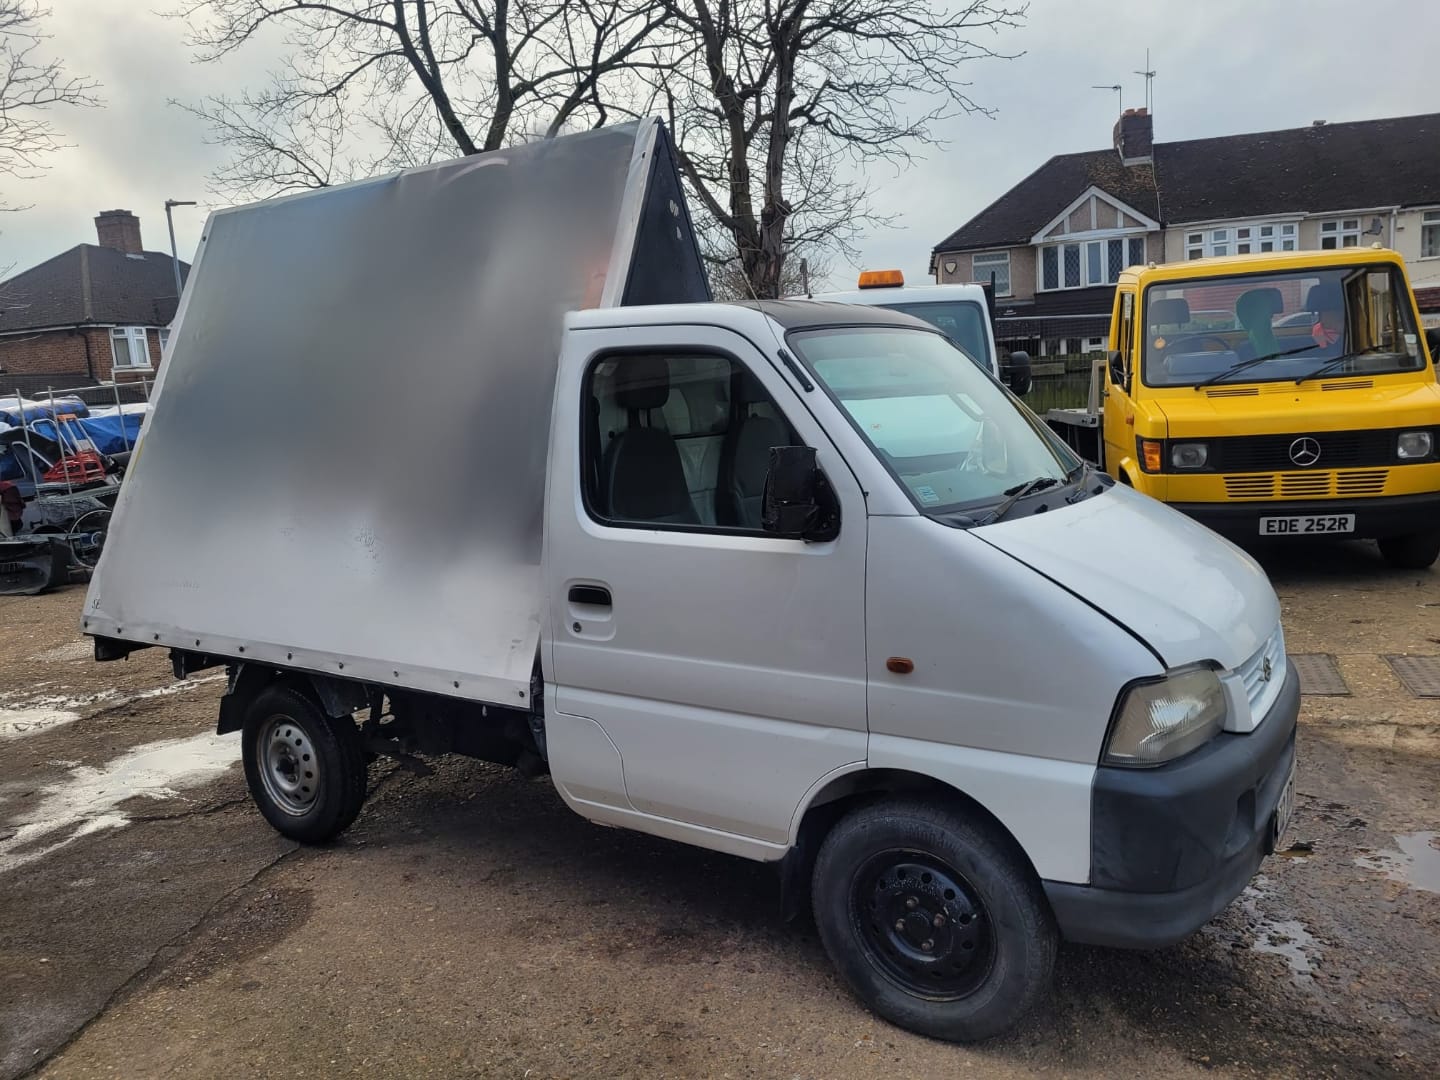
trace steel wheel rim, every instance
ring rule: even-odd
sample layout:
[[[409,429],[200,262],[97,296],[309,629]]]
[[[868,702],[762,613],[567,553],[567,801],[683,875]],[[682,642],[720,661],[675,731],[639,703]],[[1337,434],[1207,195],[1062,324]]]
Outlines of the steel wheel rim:
[[[289,716],[275,715],[266,719],[259,732],[257,743],[258,770],[266,793],[272,803],[290,816],[302,816],[312,809],[321,792],[322,777],[314,744],[309,732]]]
[[[985,980],[995,959],[994,935],[990,916],[976,889],[957,869],[932,854],[916,850],[896,849],[874,854],[852,876],[850,904],[853,927],[870,961],[885,977],[907,993],[930,1000],[955,1001],[972,994]]]

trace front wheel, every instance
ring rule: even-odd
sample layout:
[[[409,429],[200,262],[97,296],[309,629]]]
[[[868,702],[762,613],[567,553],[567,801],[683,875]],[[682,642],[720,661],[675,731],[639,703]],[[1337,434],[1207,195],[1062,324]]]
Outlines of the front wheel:
[[[880,1016],[909,1030],[950,1041],[974,1041],[1000,1034],[1021,1019],[1048,990],[1059,934],[1036,877],[1007,837],[990,825],[949,806],[908,801],[883,803],[861,808],[841,820],[825,839],[814,869],[813,892],[817,928],[829,956],[852,991]]]
[[[364,801],[367,787],[366,762],[358,729],[351,717],[330,718],[315,702],[291,686],[277,685],[261,690],[249,707],[243,729],[243,764],[251,797],[266,820],[281,834],[304,843],[320,843],[333,838],[354,822]]]
[[[1389,565],[1395,568],[1415,570],[1429,568],[1440,556],[1440,531],[1379,539],[1378,544],[1381,555]]]

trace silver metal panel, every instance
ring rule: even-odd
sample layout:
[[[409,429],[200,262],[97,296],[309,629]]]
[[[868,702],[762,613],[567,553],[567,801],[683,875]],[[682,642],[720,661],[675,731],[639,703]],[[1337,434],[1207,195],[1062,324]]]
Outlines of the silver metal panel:
[[[635,214],[620,218],[644,182],[655,126],[649,122],[593,132],[213,214],[174,329],[151,415],[141,437],[86,604],[83,629],[92,634],[187,647],[487,700],[523,704],[536,653],[541,605],[541,526],[549,420],[564,312],[598,302],[606,285],[624,279]]]
[[[1311,696],[1349,696],[1351,692],[1337,665],[1335,657],[1329,654],[1290,654],[1288,660],[1295,668],[1300,681],[1301,694]]]
[[[1440,698],[1440,656],[1386,655],[1385,659],[1401,682],[1413,696],[1428,698]]]

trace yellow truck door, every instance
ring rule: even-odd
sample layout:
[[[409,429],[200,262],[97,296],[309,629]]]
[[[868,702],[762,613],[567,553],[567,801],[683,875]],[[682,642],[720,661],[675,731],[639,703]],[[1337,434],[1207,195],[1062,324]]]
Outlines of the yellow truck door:
[[[1139,356],[1135,343],[1135,291],[1121,287],[1117,292],[1112,321],[1110,346],[1112,354],[1118,351],[1123,380],[1116,380],[1113,364],[1106,364],[1103,422],[1104,460],[1106,471],[1123,482],[1132,483],[1137,470],[1134,465],[1135,446],[1134,429],[1135,406],[1131,395],[1137,375],[1133,361]]]

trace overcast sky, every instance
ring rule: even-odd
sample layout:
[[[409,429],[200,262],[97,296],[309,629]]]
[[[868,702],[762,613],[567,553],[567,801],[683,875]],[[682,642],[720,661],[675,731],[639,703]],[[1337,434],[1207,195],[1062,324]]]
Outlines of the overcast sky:
[[[1282,0],[1160,0],[1147,4],[1076,0],[1032,0],[1027,26],[998,40],[997,47],[1025,54],[1014,61],[978,61],[962,67],[976,100],[996,110],[996,117],[958,118],[943,131],[949,144],[901,174],[884,165],[873,171],[880,209],[900,215],[897,228],[874,231],[861,245],[866,266],[903,268],[909,281],[923,280],[931,247],[1051,155],[1107,147],[1118,106],[1114,92],[1091,89],[1092,84],[1123,83],[1125,105],[1144,104],[1144,52],[1151,50],[1156,140],[1170,141],[1350,120],[1440,111],[1440,73],[1434,45],[1440,37],[1440,3],[1429,0]],[[166,198],[210,200],[205,177],[224,156],[223,148],[206,146],[204,125],[167,103],[259,84],[274,55],[261,48],[219,65],[195,65],[182,43],[182,26],[148,11],[167,0],[50,0],[52,46],[74,71],[102,81],[106,108],[54,114],[72,147],[58,154],[42,180],[0,183],[0,201],[32,208],[0,217],[0,265],[23,269],[81,242],[95,242],[92,218],[99,209],[129,208],[140,216],[147,249],[167,249],[163,205]],[[175,210],[181,256],[193,254],[203,220],[203,207]],[[848,286],[852,271],[840,265],[832,284]]]

